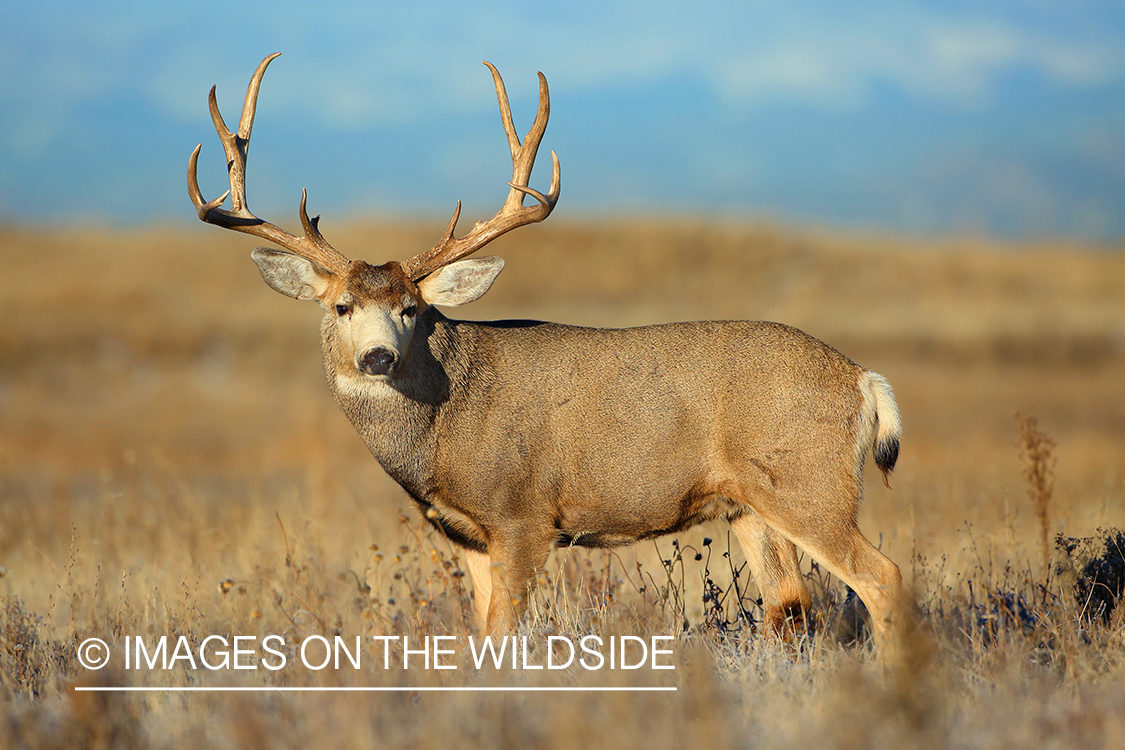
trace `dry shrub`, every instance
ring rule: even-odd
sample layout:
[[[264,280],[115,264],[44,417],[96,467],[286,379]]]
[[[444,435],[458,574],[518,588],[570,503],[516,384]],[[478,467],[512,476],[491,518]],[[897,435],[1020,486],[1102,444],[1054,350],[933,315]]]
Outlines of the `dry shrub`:
[[[1095,536],[1081,538],[1069,537],[1059,534],[1056,538],[1056,548],[1064,559],[1057,564],[1058,574],[1074,578],[1074,594],[1077,604],[1086,618],[1100,618],[1108,623],[1125,589],[1125,532],[1115,528],[1105,530],[1099,529]]]
[[[1054,453],[1056,445],[1053,439],[1045,432],[1039,429],[1037,417],[1033,416],[1021,416],[1017,414],[1017,429],[1019,437],[1016,443],[1021,459],[1024,463],[1024,477],[1027,482],[1027,492],[1039,523],[1044,577],[1049,576],[1050,560],[1049,532],[1050,526],[1050,503],[1054,491],[1056,460]]]

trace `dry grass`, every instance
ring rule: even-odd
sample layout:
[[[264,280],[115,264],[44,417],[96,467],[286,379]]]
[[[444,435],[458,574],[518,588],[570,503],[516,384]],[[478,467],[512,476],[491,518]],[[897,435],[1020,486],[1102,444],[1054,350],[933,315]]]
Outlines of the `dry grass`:
[[[764,318],[797,324],[890,379],[905,418],[903,456],[890,491],[871,478],[860,524],[901,566],[919,604],[907,669],[884,675],[865,649],[835,643],[855,622],[844,593],[814,565],[808,568],[818,628],[782,644],[755,633],[760,611],[736,544],[720,524],[615,553],[562,550],[551,562],[527,631],[541,659],[547,635],[676,635],[672,671],[476,671],[466,649],[450,657],[458,671],[382,669],[382,648],[369,639],[360,670],[126,671],[119,659],[98,673],[77,664],[74,648],[87,637],[103,637],[119,656],[125,637],[285,636],[289,651],[306,636],[455,636],[466,642],[472,593],[456,550],[422,529],[402,492],[379,469],[329,397],[320,370],[315,309],[281,299],[262,284],[247,257],[250,242],[209,229],[79,233],[4,230],[0,237],[6,284],[0,309],[0,747],[309,746],[584,746],[596,741],[653,747],[818,745],[828,747],[1110,747],[1125,744],[1125,611],[1102,605],[1116,601],[1112,528],[1125,525],[1125,255],[1074,246],[1001,247],[968,241],[926,244],[761,226],[637,222],[543,226],[495,243],[510,265],[489,295],[463,312],[472,317],[540,317],[602,326],[697,318]],[[74,685],[498,685],[676,685],[677,693],[94,694],[73,692]],[[347,253],[374,260],[410,255],[434,239],[433,227],[359,225],[326,233]],[[1039,419],[1024,426],[1018,450],[1016,412]]]

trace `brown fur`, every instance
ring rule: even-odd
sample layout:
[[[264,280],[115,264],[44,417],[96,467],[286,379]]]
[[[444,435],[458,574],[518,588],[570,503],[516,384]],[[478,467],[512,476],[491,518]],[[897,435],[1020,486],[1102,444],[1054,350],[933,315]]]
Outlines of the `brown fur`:
[[[854,588],[867,603],[880,638],[890,632],[898,599],[899,571],[860,534],[855,521],[862,492],[862,459],[879,433],[867,371],[822,342],[786,325],[761,322],[692,322],[627,329],[593,329],[530,321],[476,323],[451,320],[430,306],[421,312],[393,379],[369,386],[355,370],[356,353],[338,338],[331,301],[326,294],[323,345],[326,373],[337,400],[380,464],[454,542],[489,557],[489,581],[473,574],[479,597],[489,593],[488,629],[515,627],[528,592],[552,545],[615,546],[678,530],[720,516],[730,520],[753,567],[770,615],[805,610],[810,600],[796,563],[795,542]],[[344,288],[355,304],[379,307],[419,292],[394,264],[376,268],[363,264],[349,271]]]

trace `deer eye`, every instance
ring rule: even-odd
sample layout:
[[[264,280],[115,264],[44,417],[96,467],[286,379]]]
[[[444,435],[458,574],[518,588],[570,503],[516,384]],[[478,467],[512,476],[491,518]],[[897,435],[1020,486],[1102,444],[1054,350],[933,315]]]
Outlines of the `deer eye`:
[[[412,317],[416,314],[418,308],[414,305],[410,305],[402,311],[402,316],[407,318]]]
[[[350,312],[350,308],[346,305],[342,304],[338,304],[334,307],[339,317],[346,315]]]

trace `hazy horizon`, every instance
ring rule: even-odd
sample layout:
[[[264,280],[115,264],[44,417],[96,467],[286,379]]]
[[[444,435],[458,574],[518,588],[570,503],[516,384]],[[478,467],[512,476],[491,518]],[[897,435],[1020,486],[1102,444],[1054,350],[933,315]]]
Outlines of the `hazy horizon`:
[[[249,167],[249,197],[256,214],[292,227],[302,186],[309,189],[309,210],[333,221],[369,216],[447,216],[458,198],[466,202],[465,222],[492,212],[503,198],[511,167],[484,58],[504,74],[521,135],[534,115],[537,69],[545,73],[551,85],[552,116],[532,185],[546,188],[551,148],[560,155],[564,188],[556,217],[692,214],[926,234],[972,233],[1007,238],[1055,237],[1115,242],[1125,236],[1125,11],[1107,2],[1082,2],[1059,9],[1048,3],[880,3],[844,8],[828,3],[713,4],[691,10],[669,3],[502,8],[498,4],[401,6],[339,3],[313,11],[276,4],[236,4],[202,19],[197,8],[125,2],[97,10],[69,0],[53,4],[51,14],[24,5],[11,8],[0,41],[0,220],[69,223],[90,219],[124,225],[191,219],[184,177],[190,149],[201,142],[200,179],[207,198],[225,191],[222,151],[207,114],[206,95],[214,83],[226,121],[235,121],[248,78],[262,56],[281,50],[263,84]]]

